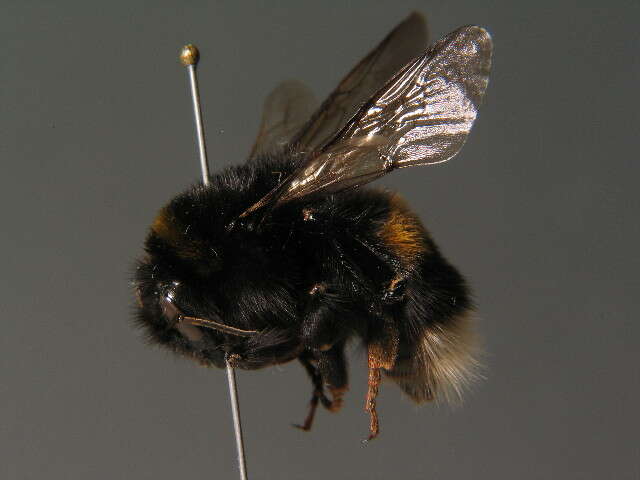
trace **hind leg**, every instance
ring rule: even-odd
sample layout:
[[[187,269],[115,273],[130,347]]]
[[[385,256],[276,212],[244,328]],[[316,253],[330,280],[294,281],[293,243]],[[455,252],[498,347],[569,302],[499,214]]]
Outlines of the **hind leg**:
[[[379,421],[376,406],[376,401],[381,380],[381,369],[382,367],[374,348],[369,347],[368,356],[368,389],[365,404],[365,411],[369,413],[370,419],[370,431],[368,440],[375,438],[379,432]]]
[[[382,317],[372,320],[372,328],[367,340],[368,372],[368,388],[365,403],[365,411],[369,414],[370,420],[370,430],[368,440],[375,438],[379,432],[379,422],[376,407],[376,401],[381,381],[381,373],[383,369],[387,371],[392,369],[395,365],[398,353],[399,343],[399,331],[394,321],[393,309],[388,308],[386,313]]]

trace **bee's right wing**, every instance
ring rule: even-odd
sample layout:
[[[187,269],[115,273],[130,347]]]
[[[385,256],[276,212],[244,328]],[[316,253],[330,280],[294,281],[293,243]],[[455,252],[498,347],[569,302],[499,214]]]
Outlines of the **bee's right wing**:
[[[363,104],[369,100],[396,73],[411,60],[421,54],[428,47],[428,33],[424,16],[414,11],[382,40],[383,41],[364,58],[346,75],[335,89],[292,140],[298,149],[307,152],[318,150],[332,139],[336,132],[340,131]]]

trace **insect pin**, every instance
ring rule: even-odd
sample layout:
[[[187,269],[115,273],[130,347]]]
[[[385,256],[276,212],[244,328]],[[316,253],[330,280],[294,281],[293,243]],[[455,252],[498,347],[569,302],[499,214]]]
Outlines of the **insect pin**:
[[[199,50],[193,45],[184,45],[180,53],[180,61],[188,69],[189,80],[194,114],[203,185],[209,186],[209,170],[203,124],[200,103],[196,69],[199,58]],[[235,371],[231,364],[230,357],[226,357],[225,361],[235,434],[238,466],[241,480],[247,480],[246,460],[244,450],[244,445],[237,390]],[[189,322],[194,325],[198,325],[199,319],[180,314],[179,322]],[[228,332],[233,332],[232,327],[226,327]],[[188,232],[189,226],[184,231],[185,236]],[[170,298],[170,303],[174,300]]]

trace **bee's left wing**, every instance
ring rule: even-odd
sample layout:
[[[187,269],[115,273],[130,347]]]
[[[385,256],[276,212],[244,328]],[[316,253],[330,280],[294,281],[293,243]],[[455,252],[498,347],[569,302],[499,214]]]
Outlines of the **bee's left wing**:
[[[344,77],[338,85],[292,140],[299,150],[309,152],[318,150],[334,137],[335,133],[342,129],[364,103],[371,99],[373,95],[403,67],[427,48],[429,35],[425,17],[415,11],[397,26]]]
[[[316,107],[317,102],[314,95],[308,87],[299,81],[289,80],[281,83],[268,95],[264,102],[263,113],[258,134],[249,156],[250,161],[262,154],[277,152],[289,144],[300,129],[306,123]]]
[[[339,133],[314,156],[310,158],[274,189],[245,212],[243,216],[268,205],[272,207],[315,193],[334,193],[363,185],[397,168],[440,163],[449,160],[461,149],[470,131],[487,86],[491,60],[492,42],[487,30],[476,26],[466,26],[452,32],[402,69],[364,105]]]

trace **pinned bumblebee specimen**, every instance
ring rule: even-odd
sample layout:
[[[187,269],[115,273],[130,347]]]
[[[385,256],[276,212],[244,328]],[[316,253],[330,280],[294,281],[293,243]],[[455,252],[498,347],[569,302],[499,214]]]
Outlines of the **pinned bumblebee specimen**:
[[[370,416],[370,439],[379,433],[376,398],[383,373],[417,403],[458,395],[474,371],[470,292],[462,276],[443,256],[421,222],[399,195],[363,186],[395,169],[446,162],[458,153],[469,134],[488,83],[492,46],[490,35],[477,25],[459,28],[428,48],[425,22],[420,15],[411,14],[342,80],[329,98],[315,112],[313,97],[305,86],[286,81],[268,96],[259,133],[247,161],[211,175],[207,185],[197,184],[169,202],[155,218],[145,242],[146,255],[137,265],[134,284],[138,300],[137,321],[152,341],[209,366],[224,368],[226,359],[236,368],[256,369],[297,359],[308,373],[314,386],[308,414],[300,428],[310,430],[318,403],[333,412],[340,409],[348,384],[344,348],[352,338],[366,345],[369,371],[365,408]]]

